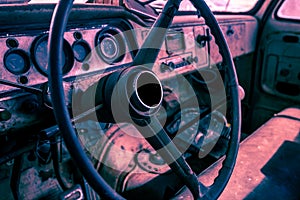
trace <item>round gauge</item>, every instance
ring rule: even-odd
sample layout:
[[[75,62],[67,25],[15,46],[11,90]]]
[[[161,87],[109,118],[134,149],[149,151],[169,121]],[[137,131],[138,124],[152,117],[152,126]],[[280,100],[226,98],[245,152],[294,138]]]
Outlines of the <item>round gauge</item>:
[[[48,72],[48,37],[49,36],[45,35],[44,36],[37,38],[34,42],[32,46],[32,59],[34,64],[39,71],[43,74],[47,76]],[[71,47],[68,42],[65,39],[63,44],[62,59],[62,73],[65,74],[69,72],[71,70],[74,63],[74,55]]]
[[[24,73],[28,71],[30,67],[30,61],[28,56],[26,52],[20,49],[15,49],[7,51],[4,57],[4,65],[7,70],[12,73],[16,75],[19,75]]]
[[[84,40],[80,40],[73,43],[75,44],[72,45],[73,53],[74,51],[74,56],[77,61],[82,62],[86,59],[88,59],[90,56],[91,49],[87,42],[84,41]]]
[[[124,58],[125,50],[125,43],[123,37],[122,37],[117,29],[106,29],[101,31],[98,35],[97,39],[96,48],[99,55],[103,61],[109,64],[112,64],[120,61]]]
[[[101,40],[99,46],[100,44],[100,50],[104,56],[108,59],[109,59],[113,60],[119,53],[118,43],[114,37],[106,37]]]

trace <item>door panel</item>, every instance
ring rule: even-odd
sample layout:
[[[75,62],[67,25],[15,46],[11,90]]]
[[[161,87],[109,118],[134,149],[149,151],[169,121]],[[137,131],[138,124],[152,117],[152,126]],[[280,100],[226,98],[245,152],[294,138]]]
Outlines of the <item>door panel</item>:
[[[260,39],[257,44],[257,53],[256,62],[253,80],[253,85],[251,101],[251,113],[248,127],[253,131],[276,113],[287,107],[300,106],[300,25],[300,20],[290,20],[277,17],[277,11],[284,1],[291,1],[289,0],[278,0],[277,5],[273,4],[272,12],[267,12],[269,16],[264,16],[262,20],[262,25],[260,31]],[[300,11],[298,13],[299,17],[300,17]]]
[[[261,84],[264,91],[279,97],[293,100],[300,101],[300,58],[299,54],[300,50],[299,35],[291,33],[284,33],[272,34],[266,43],[266,47],[262,72],[262,77]]]

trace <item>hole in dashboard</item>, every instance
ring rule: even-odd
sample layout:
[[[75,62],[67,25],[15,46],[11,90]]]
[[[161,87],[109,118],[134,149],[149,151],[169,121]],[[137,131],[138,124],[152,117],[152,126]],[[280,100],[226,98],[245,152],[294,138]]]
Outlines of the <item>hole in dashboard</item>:
[[[82,38],[82,34],[79,32],[75,32],[74,31],[73,36],[75,39],[76,40],[81,40]]]
[[[81,68],[83,69],[81,70],[88,71],[90,69],[90,65],[88,63],[84,63]]]
[[[25,76],[20,76],[18,80],[19,82],[19,83],[23,84],[27,84],[29,81],[27,77]]]
[[[16,39],[12,38],[8,38],[6,41],[6,44],[8,48],[17,48],[19,45],[18,41]]]

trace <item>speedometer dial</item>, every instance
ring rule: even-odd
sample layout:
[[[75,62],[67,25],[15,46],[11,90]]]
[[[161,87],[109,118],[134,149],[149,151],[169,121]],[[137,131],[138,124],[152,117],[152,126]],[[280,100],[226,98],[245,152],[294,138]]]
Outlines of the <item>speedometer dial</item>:
[[[47,76],[48,72],[48,37],[47,35],[43,35],[35,40],[32,46],[31,52],[32,54],[32,59],[35,66],[42,74]],[[62,73],[65,74],[69,72],[71,70],[74,63],[74,55],[71,47],[68,42],[65,39],[63,44],[62,59]]]
[[[109,64],[113,64],[117,62],[119,62],[124,58],[125,50],[125,42],[123,37],[121,33],[117,28],[111,27],[107,27],[107,28],[99,32],[96,39],[96,47],[98,54],[104,62],[108,63]]]
[[[117,40],[113,37],[112,37],[106,36],[108,37],[104,37],[100,42],[100,46],[99,48],[103,56],[107,58],[106,59],[114,60],[119,53],[119,46]]]

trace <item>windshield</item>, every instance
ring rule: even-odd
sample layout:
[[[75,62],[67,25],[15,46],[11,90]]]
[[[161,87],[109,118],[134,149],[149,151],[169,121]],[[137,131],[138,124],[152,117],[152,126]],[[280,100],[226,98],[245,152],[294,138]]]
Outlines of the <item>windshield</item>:
[[[259,0],[205,0],[205,1],[212,11],[223,12],[246,12],[252,9],[256,4]],[[183,0],[181,4],[180,5],[180,9],[178,10],[185,11],[195,11],[194,7],[189,0]],[[167,1],[168,0],[157,0],[152,2],[151,1],[150,5],[159,11],[160,11]]]
[[[59,1],[57,0],[0,0],[0,4],[25,4],[40,3],[56,3]],[[87,0],[74,0],[74,3],[83,3],[87,2]]]
[[[252,9],[259,0],[205,0],[205,1],[212,11],[223,12],[246,12]],[[0,0],[0,4],[23,4],[44,3],[56,3],[59,1],[57,0]],[[165,4],[166,4],[167,0],[153,0],[155,1],[149,0],[151,1],[146,1],[151,6],[159,12],[160,12]],[[193,5],[191,4],[189,0],[183,0],[180,6],[179,10],[184,11],[194,11],[195,9]],[[94,0],[75,0],[74,3],[94,3],[103,4],[104,1]],[[144,0],[139,0],[144,4],[145,4]],[[119,5],[122,5],[121,1]],[[115,2],[117,1],[112,1]]]
[[[256,4],[259,0],[205,0],[212,11],[229,12],[246,12],[252,9]]]

